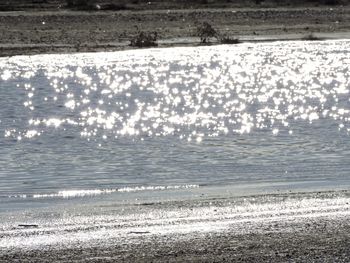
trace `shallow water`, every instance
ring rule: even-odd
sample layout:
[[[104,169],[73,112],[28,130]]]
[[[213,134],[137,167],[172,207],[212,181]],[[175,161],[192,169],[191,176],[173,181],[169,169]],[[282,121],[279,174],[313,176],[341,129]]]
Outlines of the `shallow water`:
[[[172,191],[176,189],[218,186],[261,185],[284,185],[285,189],[304,184],[308,191],[315,186],[348,188],[350,167],[349,118],[350,113],[349,92],[350,41],[309,42],[304,41],[187,48],[154,49],[108,53],[25,56],[0,59],[0,203],[9,204],[9,198],[40,198],[85,196],[136,191]]]

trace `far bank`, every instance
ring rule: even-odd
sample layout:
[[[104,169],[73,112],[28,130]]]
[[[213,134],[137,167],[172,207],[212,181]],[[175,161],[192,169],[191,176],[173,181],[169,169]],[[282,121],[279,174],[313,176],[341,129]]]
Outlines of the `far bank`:
[[[219,34],[242,41],[255,41],[301,39],[313,36],[320,38],[347,38],[350,33],[350,8],[343,6],[322,6],[320,7],[303,7],[293,8],[289,7],[271,8],[221,8],[199,9],[168,9],[135,11],[129,10],[91,12],[66,10],[48,11],[32,10],[8,12],[0,12],[0,31],[2,36],[0,40],[0,56],[27,55],[45,53],[112,51],[130,49],[130,43],[140,32],[153,33],[157,34],[156,44],[161,47],[167,46],[200,45],[200,39],[198,35],[198,26],[204,23],[209,23]],[[214,43],[218,41],[212,37],[209,42]]]

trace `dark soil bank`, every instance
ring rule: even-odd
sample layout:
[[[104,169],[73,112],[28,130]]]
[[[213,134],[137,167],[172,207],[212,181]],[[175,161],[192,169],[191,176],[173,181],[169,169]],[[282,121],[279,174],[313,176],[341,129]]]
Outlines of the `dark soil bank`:
[[[330,6],[278,7],[270,8],[271,4],[253,5],[253,7],[235,7],[235,3],[230,4],[223,8],[213,0],[214,4],[198,5],[200,9],[193,8],[182,9],[183,2],[168,4],[173,9],[168,9],[160,2],[151,10],[146,3],[145,8],[140,8],[144,3],[137,5],[139,8],[120,10],[106,10],[92,11],[62,8],[54,10],[52,2],[50,8],[34,9],[28,8],[23,11],[0,12],[0,56],[6,56],[26,54],[118,50],[129,48],[130,41],[141,31],[150,32],[157,32],[158,46],[184,45],[184,39],[191,37],[185,41],[188,45],[197,45],[199,41],[197,30],[198,25],[204,22],[208,22],[221,34],[233,38],[249,38],[253,39],[264,36],[273,36],[277,39],[287,35],[297,34],[300,39],[306,35],[324,33],[350,33],[350,6]]]

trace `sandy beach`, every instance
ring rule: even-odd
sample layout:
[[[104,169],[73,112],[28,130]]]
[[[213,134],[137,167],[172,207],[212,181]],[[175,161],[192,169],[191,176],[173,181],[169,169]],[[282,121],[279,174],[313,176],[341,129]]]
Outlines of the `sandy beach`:
[[[190,236],[179,236],[163,237],[157,236],[150,238],[146,238],[144,233],[134,233],[134,243],[126,244],[111,244],[111,246],[80,248],[58,250],[60,249],[25,251],[0,256],[0,262],[348,262],[350,257],[349,248],[350,243],[349,234],[349,217],[342,220],[333,220],[321,219],[301,224],[289,225],[295,230],[291,233],[277,230],[283,227],[278,223],[271,224],[266,226],[267,230],[262,233],[254,233],[241,235],[228,232],[203,234],[197,233]]]
[[[47,218],[37,225],[17,225],[23,218],[23,214],[4,226],[0,242],[0,262],[156,262],[348,262],[350,256],[349,221],[350,211],[348,190],[334,192],[302,193],[293,193],[213,198],[204,197],[188,200],[148,202],[137,202],[122,205],[115,202],[99,206],[99,215],[94,209],[74,211],[67,209],[63,212],[58,207],[53,214],[42,213]],[[28,222],[38,222],[39,213],[35,216],[28,213],[25,217]]]

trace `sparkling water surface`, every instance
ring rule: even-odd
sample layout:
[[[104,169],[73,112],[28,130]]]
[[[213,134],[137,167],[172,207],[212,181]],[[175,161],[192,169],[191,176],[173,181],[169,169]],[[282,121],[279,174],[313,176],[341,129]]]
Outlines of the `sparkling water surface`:
[[[23,56],[0,59],[0,195],[2,199],[10,197],[71,197],[116,192],[152,190],[166,190],[206,186],[252,184],[292,184],[298,182],[309,182],[308,187],[317,184],[337,186],[348,186],[350,181],[350,145],[349,141],[350,121],[350,80],[349,76],[350,56],[350,41],[309,42],[305,41],[212,46],[202,47],[137,50],[105,53]]]

